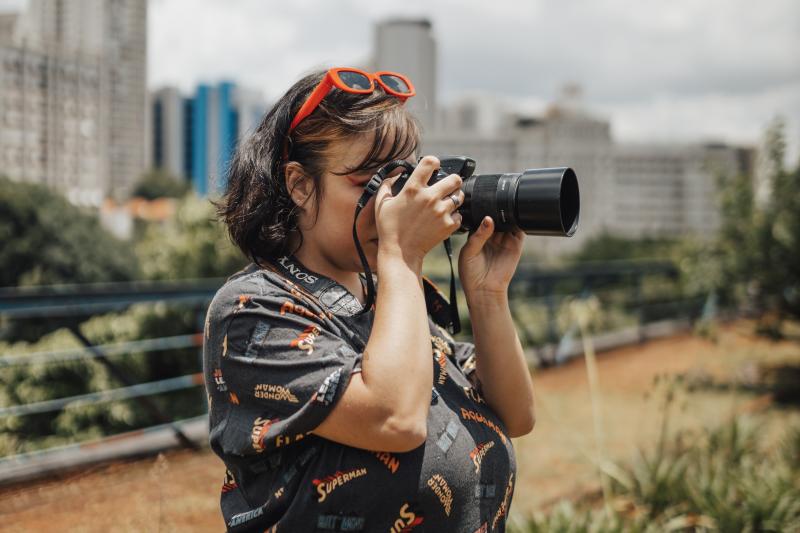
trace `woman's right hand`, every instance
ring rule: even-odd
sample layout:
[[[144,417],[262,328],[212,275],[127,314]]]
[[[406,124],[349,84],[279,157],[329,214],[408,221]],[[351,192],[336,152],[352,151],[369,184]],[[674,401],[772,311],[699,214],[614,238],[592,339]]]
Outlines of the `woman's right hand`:
[[[448,237],[460,227],[462,218],[450,196],[456,194],[459,206],[463,205],[464,195],[461,191],[462,178],[457,174],[452,174],[430,186],[426,185],[431,177],[440,167],[439,159],[434,156],[425,156],[418,164],[397,196],[392,195],[391,186],[400,176],[385,179],[376,193],[375,210],[375,218],[379,239],[379,252],[400,252],[405,258],[421,262],[426,254],[435,246]]]

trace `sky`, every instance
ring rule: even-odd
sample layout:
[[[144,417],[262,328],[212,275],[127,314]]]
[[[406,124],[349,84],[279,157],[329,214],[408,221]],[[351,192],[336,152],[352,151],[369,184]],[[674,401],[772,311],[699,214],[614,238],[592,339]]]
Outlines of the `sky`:
[[[613,138],[623,142],[719,141],[755,145],[761,140],[765,128],[778,114],[786,120],[789,164],[800,162],[800,3],[796,0],[527,0],[406,0],[402,2],[381,0],[149,0],[148,86],[174,85],[189,93],[196,83],[229,79],[261,91],[270,101],[279,97],[303,74],[320,67],[364,64],[371,55],[375,22],[394,17],[425,17],[431,20],[438,49],[438,101],[446,103],[468,93],[485,93],[523,112],[540,113],[566,83],[578,83],[583,89],[584,106],[611,122]],[[0,0],[0,8],[25,4],[23,0]]]

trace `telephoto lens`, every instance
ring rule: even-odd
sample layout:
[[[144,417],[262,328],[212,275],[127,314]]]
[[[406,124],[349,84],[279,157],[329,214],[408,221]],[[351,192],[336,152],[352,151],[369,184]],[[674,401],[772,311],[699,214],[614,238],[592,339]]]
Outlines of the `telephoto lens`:
[[[578,228],[580,205],[578,181],[574,170],[568,167],[529,169],[519,173],[472,175],[475,168],[475,160],[464,156],[440,157],[440,170],[428,180],[430,185],[450,174],[457,173],[464,179],[461,188],[465,196],[464,202],[458,209],[462,216],[460,233],[475,231],[487,214],[495,221],[495,231],[508,232],[520,229],[529,235],[538,235],[571,237]],[[392,186],[393,195],[399,193],[408,178],[408,174],[403,174]]]

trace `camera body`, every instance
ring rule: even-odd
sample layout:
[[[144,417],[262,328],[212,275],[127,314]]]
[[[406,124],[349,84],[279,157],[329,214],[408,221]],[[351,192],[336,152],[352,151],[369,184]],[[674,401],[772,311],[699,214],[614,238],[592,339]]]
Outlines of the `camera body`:
[[[458,211],[462,216],[462,226],[456,233],[473,232],[478,228],[485,215],[491,216],[495,223],[495,231],[506,232],[520,229],[529,235],[572,236],[578,228],[580,205],[578,181],[575,172],[569,167],[530,169],[517,173],[473,175],[476,167],[475,160],[466,156],[444,156],[440,158],[440,168],[428,179],[429,186],[451,174],[459,174],[463,180],[461,188],[465,199]],[[392,186],[392,194],[398,194],[407,181],[410,173],[405,171]]]

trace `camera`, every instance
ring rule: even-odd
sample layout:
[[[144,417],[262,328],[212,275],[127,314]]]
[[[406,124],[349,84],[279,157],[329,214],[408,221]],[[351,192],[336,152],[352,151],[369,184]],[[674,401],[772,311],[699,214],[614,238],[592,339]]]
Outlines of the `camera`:
[[[574,170],[568,167],[529,169],[519,173],[487,174],[473,175],[476,165],[474,160],[465,156],[440,156],[440,167],[427,183],[431,185],[451,174],[459,174],[463,180],[461,187],[465,198],[458,211],[462,216],[462,223],[457,233],[472,232],[477,229],[484,216],[490,215],[495,223],[495,231],[506,232],[520,229],[529,235],[539,235],[572,237],[578,227],[580,205],[578,181]],[[410,176],[410,172],[404,172],[392,186],[392,194],[398,194]]]

